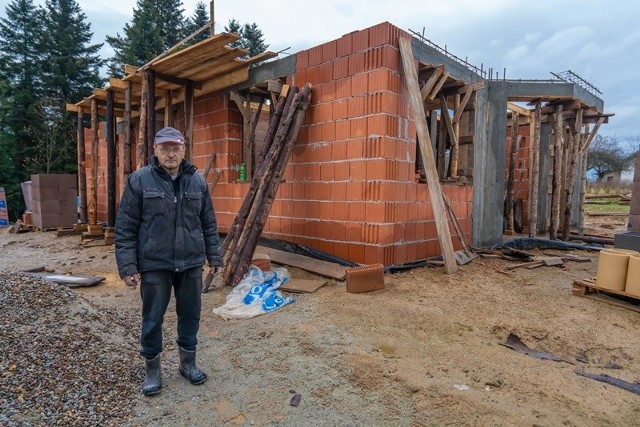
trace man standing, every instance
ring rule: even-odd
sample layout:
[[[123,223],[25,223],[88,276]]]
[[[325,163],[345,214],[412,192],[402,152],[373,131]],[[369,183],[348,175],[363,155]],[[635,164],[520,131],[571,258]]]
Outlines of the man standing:
[[[194,385],[205,383],[207,376],[195,365],[197,338],[201,308],[202,271],[205,257],[215,274],[221,269],[222,259],[215,215],[207,184],[195,167],[185,159],[185,140],[180,131],[171,127],[166,127],[157,132],[154,142],[154,152],[149,165],[132,173],[127,182],[122,197],[115,225],[116,258],[120,276],[127,286],[134,288],[139,284],[142,304],[141,355],[145,358],[146,372],[142,392],[148,396],[158,394],[162,386],[160,356],[162,349],[162,325],[173,287],[176,300],[177,328],[177,341],[180,359],[179,372]]]

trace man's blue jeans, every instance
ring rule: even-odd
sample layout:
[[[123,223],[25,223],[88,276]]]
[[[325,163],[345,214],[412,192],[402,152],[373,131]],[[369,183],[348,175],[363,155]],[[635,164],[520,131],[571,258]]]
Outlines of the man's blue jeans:
[[[171,297],[171,291],[173,287],[176,301],[177,327],[177,344],[185,350],[192,351],[196,349],[201,309],[202,267],[196,267],[182,272],[164,271],[149,271],[141,273],[141,280],[140,291],[142,302],[141,355],[148,359],[152,359],[162,351],[163,342],[162,333],[162,326],[167,307]]]

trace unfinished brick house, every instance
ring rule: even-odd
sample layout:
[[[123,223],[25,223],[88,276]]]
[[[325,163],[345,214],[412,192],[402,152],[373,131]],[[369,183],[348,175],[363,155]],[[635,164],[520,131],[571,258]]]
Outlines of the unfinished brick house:
[[[208,181],[215,184],[212,194],[221,233],[229,230],[250,184],[239,180],[240,164],[246,164],[248,181],[259,160],[255,158],[268,121],[268,109],[285,85],[313,84],[312,99],[262,235],[301,244],[356,263],[400,265],[441,254],[435,215],[430,199],[404,77],[398,37],[410,38],[418,72],[431,145],[443,191],[453,210],[469,243],[486,247],[502,240],[505,184],[509,179],[507,171],[509,114],[516,113],[517,132],[525,138],[520,142],[515,190],[528,225],[532,179],[539,183],[540,193],[534,229],[545,230],[549,215],[547,183],[551,127],[554,115],[561,118],[560,125],[570,127],[578,113],[581,117],[577,132],[585,138],[593,137],[598,128],[584,130],[584,124],[606,122],[602,100],[575,82],[559,80],[551,82],[498,80],[430,43],[385,22],[279,59],[256,65],[260,61],[276,55],[269,52],[248,60],[237,59],[244,53],[226,46],[235,36],[221,33],[194,46],[152,62],[143,69],[129,68],[125,79],[110,79],[110,85],[68,108],[80,114],[91,111],[92,127],[79,132],[80,193],[88,222],[103,221],[112,226],[126,175],[137,165],[143,165],[156,130],[167,124],[183,130],[188,140],[188,158],[201,170],[213,161]],[[537,176],[532,174],[533,140],[541,153]],[[524,102],[541,106],[538,113],[513,103]],[[454,248],[460,248],[460,241],[452,231]],[[106,115],[106,122],[98,123],[98,114]]]

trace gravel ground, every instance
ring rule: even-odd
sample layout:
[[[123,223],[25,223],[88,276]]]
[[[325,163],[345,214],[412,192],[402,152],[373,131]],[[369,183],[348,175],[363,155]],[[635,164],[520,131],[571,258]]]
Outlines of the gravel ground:
[[[136,319],[111,309],[100,309],[72,290],[36,277],[15,273],[0,273],[0,425],[33,425],[116,426],[131,418],[133,414],[130,402],[139,395],[138,385],[143,375],[142,368],[138,362],[136,328],[129,327],[140,322]]]

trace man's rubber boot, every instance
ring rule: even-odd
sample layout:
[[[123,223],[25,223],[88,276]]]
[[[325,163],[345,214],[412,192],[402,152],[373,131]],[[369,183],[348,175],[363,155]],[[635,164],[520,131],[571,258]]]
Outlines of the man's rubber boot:
[[[162,384],[161,377],[161,364],[160,353],[155,358],[151,359],[145,359],[146,368],[146,372],[142,390],[145,396],[152,396],[157,394],[160,392]]]
[[[179,350],[180,361],[179,370],[180,374],[186,378],[194,385],[199,385],[204,383],[207,379],[207,375],[199,369],[197,367],[195,363],[196,351],[189,351],[184,349],[180,347]]]

